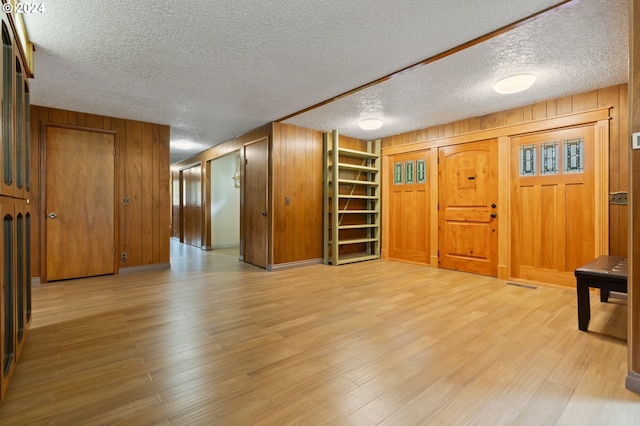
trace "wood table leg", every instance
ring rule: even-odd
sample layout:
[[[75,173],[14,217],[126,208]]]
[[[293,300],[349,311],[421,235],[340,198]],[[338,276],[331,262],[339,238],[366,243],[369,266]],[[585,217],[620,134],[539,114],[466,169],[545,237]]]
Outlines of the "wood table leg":
[[[581,331],[587,331],[590,318],[590,299],[589,292],[588,281],[583,279],[578,279],[577,282],[578,327]]]

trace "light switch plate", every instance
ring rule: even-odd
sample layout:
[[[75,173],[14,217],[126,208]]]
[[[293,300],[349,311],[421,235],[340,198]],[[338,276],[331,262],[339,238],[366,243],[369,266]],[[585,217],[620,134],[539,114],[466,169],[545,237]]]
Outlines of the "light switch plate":
[[[640,149],[640,132],[637,132],[632,134],[632,148],[635,149]]]

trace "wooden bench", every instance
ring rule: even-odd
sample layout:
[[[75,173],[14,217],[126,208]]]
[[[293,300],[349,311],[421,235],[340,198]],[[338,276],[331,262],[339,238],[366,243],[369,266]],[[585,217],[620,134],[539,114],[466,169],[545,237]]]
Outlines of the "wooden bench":
[[[622,293],[627,293],[627,259],[623,257],[604,255],[576,269],[575,274],[577,282],[578,328],[583,331],[587,331],[590,318],[590,301],[589,288],[599,288],[601,302],[607,302],[611,291]]]

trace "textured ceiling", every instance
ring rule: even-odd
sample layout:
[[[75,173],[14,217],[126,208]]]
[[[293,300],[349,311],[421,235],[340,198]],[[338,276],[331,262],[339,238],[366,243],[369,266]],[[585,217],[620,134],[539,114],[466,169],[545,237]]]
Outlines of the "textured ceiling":
[[[263,124],[291,114],[492,31],[555,4],[560,0],[409,0],[397,3],[380,0],[230,0],[177,2],[170,0],[58,1],[45,3],[46,13],[24,16],[29,36],[36,46],[34,79],[31,83],[31,99],[34,104],[166,124],[172,126],[172,139],[189,139],[197,143],[194,149],[180,154],[185,157]],[[343,133],[368,138],[392,134],[558,96],[627,81],[627,0],[573,0],[569,6],[496,38],[310,112],[291,118],[288,122],[325,130],[337,128]],[[512,71],[534,71],[539,78],[530,92],[501,98],[490,91],[491,82]],[[378,133],[360,134],[354,125],[361,115],[372,112],[384,114],[385,125]],[[172,162],[181,156],[172,148]]]
[[[529,104],[548,99],[628,82],[628,0],[583,0],[494,38],[433,63],[421,67],[349,96],[290,119],[285,122],[316,129],[338,129],[341,134],[367,139],[373,139]],[[523,72],[535,74],[537,80],[528,91],[510,95],[499,95],[492,90],[493,83],[506,76]],[[383,118],[385,126],[375,131],[361,130],[358,126],[359,119],[371,117]]]

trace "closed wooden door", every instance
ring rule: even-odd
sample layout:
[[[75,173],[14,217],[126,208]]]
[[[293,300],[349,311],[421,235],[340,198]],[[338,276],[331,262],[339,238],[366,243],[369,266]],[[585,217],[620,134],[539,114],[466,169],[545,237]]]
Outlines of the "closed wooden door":
[[[181,171],[183,186],[183,214],[181,215],[183,222],[183,242],[196,247],[201,247],[202,235],[202,206],[201,183],[201,166],[197,165]]]
[[[427,155],[428,151],[397,155],[390,157],[388,174],[389,202],[389,258],[393,259],[424,263],[429,263],[430,251],[430,196],[428,171],[430,167]]]
[[[573,286],[575,282],[574,269],[596,258],[595,239],[596,222],[595,211],[595,129],[591,126],[553,131],[511,138],[511,276],[517,278]]]
[[[48,126],[46,132],[46,203],[45,207],[46,239],[46,277],[47,281],[109,274],[114,273],[115,261],[115,151],[114,134]]]
[[[244,261],[263,268],[267,267],[268,259],[268,139],[261,140],[244,146],[245,163],[244,172],[244,207],[243,211],[244,219]]]
[[[497,139],[439,148],[439,265],[444,268],[469,272],[492,276],[497,276],[498,230],[497,203],[498,188],[497,175]]]

